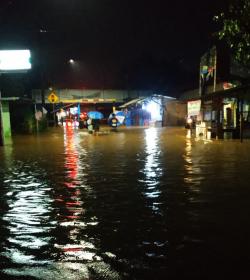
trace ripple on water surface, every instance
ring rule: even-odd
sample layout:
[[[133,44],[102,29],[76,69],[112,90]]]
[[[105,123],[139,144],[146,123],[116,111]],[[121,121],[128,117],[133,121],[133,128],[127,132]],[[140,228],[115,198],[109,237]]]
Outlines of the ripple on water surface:
[[[248,226],[250,192],[248,183],[250,162],[249,151],[250,143],[226,142],[219,141],[207,142],[186,138],[184,130],[175,128],[169,129],[148,128],[122,130],[102,136],[95,136],[82,132],[56,130],[52,133],[40,137],[14,138],[13,145],[0,149],[0,211],[1,230],[0,235],[0,258],[2,270],[5,276],[25,278],[48,279],[163,279],[167,276],[198,276],[211,275],[217,271],[224,272],[230,263],[240,268],[239,258],[248,261],[247,247],[250,230]]]

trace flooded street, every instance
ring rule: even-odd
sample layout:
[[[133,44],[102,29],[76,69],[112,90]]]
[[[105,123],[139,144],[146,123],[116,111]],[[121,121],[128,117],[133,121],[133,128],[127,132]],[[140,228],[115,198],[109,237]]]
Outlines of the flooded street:
[[[0,244],[1,279],[185,279],[189,277],[203,279],[225,278],[233,275],[239,279],[248,272],[250,244],[250,141],[241,143],[237,140],[205,142],[187,138],[185,128],[137,128],[125,129],[106,135],[95,136],[81,130],[64,132],[58,128],[40,136],[17,136],[13,138],[13,143],[0,148]]]

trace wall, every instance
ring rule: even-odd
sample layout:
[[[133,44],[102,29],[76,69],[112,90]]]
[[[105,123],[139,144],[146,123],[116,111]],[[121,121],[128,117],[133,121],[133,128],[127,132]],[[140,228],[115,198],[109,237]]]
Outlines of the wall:
[[[187,111],[187,107],[186,103],[178,101],[168,101],[165,106],[165,110],[163,120],[163,125],[166,126],[185,126],[186,120]]]
[[[10,119],[9,106],[9,102],[7,101],[2,101],[2,109],[3,125],[3,129],[4,137],[11,137],[11,128]]]

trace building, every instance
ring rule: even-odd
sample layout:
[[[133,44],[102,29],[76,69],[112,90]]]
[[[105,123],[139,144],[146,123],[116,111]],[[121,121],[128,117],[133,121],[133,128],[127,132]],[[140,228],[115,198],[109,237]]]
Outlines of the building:
[[[152,125],[162,127],[160,126],[165,126],[170,125],[171,121],[173,121],[174,117],[173,111],[175,111],[170,108],[174,108],[174,104],[178,103],[175,98],[168,96],[154,94],[147,97],[142,97],[134,99],[120,106],[121,109],[126,110],[127,118],[129,125],[144,126]]]
[[[116,90],[112,89],[108,90],[92,89],[75,90],[73,89],[53,89],[45,91],[44,96],[45,104],[43,104],[49,112],[54,112],[54,111],[75,106],[79,106],[81,112],[100,111],[106,119],[114,110],[124,110],[131,113],[126,116],[126,125],[139,125],[141,126],[148,125],[151,120],[155,122],[163,123],[163,117],[165,105],[167,100],[175,100],[172,97],[166,96],[164,92],[158,92],[151,90]],[[33,90],[32,94],[32,98],[37,105],[42,104],[42,91],[38,89],[39,90]],[[51,93],[55,98],[51,99]]]
[[[207,138],[217,138],[221,139],[230,138],[249,138],[250,134],[250,88],[250,85],[241,86],[221,89],[214,92],[208,91],[208,93],[203,96],[199,96],[199,89],[184,93],[179,99],[187,103],[187,117],[192,117],[196,124],[196,136],[202,135]]]

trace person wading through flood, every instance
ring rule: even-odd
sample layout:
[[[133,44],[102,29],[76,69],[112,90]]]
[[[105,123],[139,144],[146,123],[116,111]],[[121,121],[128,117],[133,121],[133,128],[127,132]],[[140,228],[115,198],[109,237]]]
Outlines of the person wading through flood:
[[[88,131],[91,135],[93,132],[93,130],[92,119],[90,118],[87,119],[87,125]]]
[[[95,134],[98,134],[100,126],[100,120],[98,119],[92,119],[93,131]]]
[[[117,131],[118,124],[118,120],[113,112],[112,117],[110,120],[110,124],[112,128],[113,131]]]

